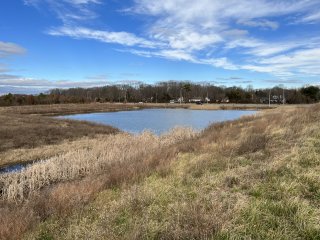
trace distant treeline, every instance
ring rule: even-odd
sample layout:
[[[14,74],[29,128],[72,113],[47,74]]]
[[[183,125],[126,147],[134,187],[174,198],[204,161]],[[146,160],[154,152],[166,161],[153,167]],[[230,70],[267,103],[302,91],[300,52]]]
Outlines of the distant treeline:
[[[312,103],[320,101],[320,91],[319,87],[313,86],[302,87],[298,89],[286,89],[278,86],[268,89],[255,89],[250,86],[245,88],[239,87],[225,87],[185,82],[168,81],[170,82],[162,82],[152,85],[146,84],[126,85],[128,84],[88,88],[53,89],[48,92],[37,95],[33,95],[9,94],[0,96],[0,106],[21,105],[48,104],[71,103],[108,102],[141,102],[164,103],[168,103],[170,100],[188,102],[193,99],[200,99],[204,102],[217,103],[269,103],[269,99],[272,104],[279,104],[284,102],[288,104]]]

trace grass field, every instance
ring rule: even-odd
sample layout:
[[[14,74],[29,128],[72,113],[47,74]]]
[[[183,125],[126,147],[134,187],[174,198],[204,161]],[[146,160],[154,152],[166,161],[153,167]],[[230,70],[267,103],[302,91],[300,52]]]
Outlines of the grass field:
[[[320,105],[313,105],[309,107],[284,107],[264,111],[254,116],[242,118],[238,120],[213,125],[198,135],[190,130],[177,130],[160,138],[149,133],[133,136],[122,133],[118,134],[98,133],[85,137],[75,137],[72,141],[68,138],[52,144],[40,144],[32,148],[27,146],[22,150],[11,148],[5,152],[10,153],[7,159],[14,159],[14,152],[30,159],[47,155],[47,161],[38,163],[22,172],[0,176],[0,239],[205,239],[320,239]]]

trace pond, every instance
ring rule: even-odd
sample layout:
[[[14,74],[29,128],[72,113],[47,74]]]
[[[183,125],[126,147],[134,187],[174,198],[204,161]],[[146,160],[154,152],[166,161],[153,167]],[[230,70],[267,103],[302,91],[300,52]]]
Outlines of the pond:
[[[142,109],[144,110],[126,111],[112,112],[94,113],[60,116],[57,118],[61,118],[77,120],[82,120],[102,124],[114,126],[124,131],[136,134],[148,129],[158,135],[168,131],[173,128],[178,126],[187,127],[191,127],[197,130],[202,130],[213,123],[237,119],[242,116],[255,114],[257,111],[241,110],[200,110],[178,109]]]
[[[142,110],[130,111],[108,112],[99,113],[79,114],[62,116],[56,117],[58,118],[78,120],[83,120],[91,122],[114,126],[124,131],[136,134],[148,129],[158,135],[168,131],[173,128],[178,126],[187,127],[191,127],[197,130],[202,130],[213,123],[237,119],[242,116],[255,114],[258,111],[234,110],[200,110],[178,109],[146,109]],[[21,163],[1,168],[0,169],[0,174],[20,171],[21,169],[33,163]]]

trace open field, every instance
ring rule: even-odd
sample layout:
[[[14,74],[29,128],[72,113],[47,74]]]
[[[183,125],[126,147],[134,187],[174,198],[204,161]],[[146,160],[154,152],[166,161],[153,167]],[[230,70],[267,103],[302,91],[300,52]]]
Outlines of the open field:
[[[114,135],[101,134],[94,137],[86,137],[49,145],[44,145],[24,150],[29,159],[48,153],[47,161],[38,163],[22,172],[5,175],[0,179],[1,196],[0,209],[0,239],[18,239],[22,237],[29,239],[225,239],[320,239],[320,151],[320,105],[313,105],[309,107],[284,107],[264,111],[254,116],[244,117],[239,120],[212,125],[200,134],[196,134],[189,130],[177,130],[165,136],[157,137],[147,133],[135,137],[123,133]]]

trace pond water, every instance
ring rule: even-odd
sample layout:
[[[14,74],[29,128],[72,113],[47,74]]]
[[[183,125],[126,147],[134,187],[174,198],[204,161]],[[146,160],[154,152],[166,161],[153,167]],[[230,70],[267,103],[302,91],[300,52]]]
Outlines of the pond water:
[[[28,165],[32,163],[18,163],[20,164],[9,165],[11,166],[1,167],[0,170],[0,174],[4,173],[17,172],[21,170]]]
[[[124,131],[132,133],[139,133],[145,130],[149,130],[158,135],[178,126],[187,127],[191,127],[197,130],[201,130],[213,123],[237,119],[245,115],[251,115],[257,112],[256,111],[238,110],[200,110],[178,109],[142,109],[144,110],[126,111],[112,112],[94,113],[60,116],[57,118],[63,118],[77,120],[83,120],[96,123],[114,126]]]

